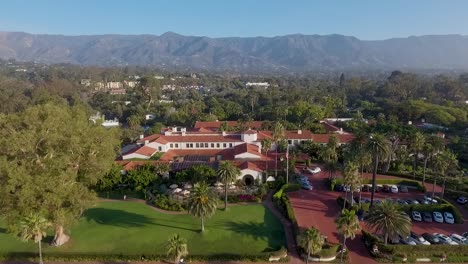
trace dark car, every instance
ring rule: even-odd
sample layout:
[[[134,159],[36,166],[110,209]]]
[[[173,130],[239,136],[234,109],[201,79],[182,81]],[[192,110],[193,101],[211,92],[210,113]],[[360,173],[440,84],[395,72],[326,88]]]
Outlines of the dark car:
[[[363,185],[361,190],[363,191],[361,192],[367,192],[371,191],[371,187],[368,185]]]
[[[422,237],[432,244],[439,244],[441,243],[438,237],[433,235],[434,234],[424,233],[423,232]]]
[[[382,187],[382,191],[385,192],[390,192],[390,186],[388,185],[383,185]]]
[[[343,192],[344,188],[344,185],[340,184],[337,184],[336,186],[335,184],[334,191]]]
[[[468,202],[468,198],[461,196],[462,197],[458,197],[456,201],[458,201],[456,202],[462,205],[466,204]]]
[[[361,209],[360,208],[357,212],[357,216],[359,221],[363,221],[364,219],[364,215],[365,211]]]
[[[423,218],[424,222],[432,222],[432,214],[429,212],[424,212],[423,214]]]

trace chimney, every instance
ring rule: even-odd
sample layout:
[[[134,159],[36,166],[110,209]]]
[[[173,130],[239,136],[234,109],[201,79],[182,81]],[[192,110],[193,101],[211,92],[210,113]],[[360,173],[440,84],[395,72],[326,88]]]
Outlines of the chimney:
[[[182,136],[185,136],[187,134],[185,133],[187,132],[183,131],[181,132]]]
[[[146,145],[149,144],[149,140],[145,140],[144,144]]]
[[[142,135],[141,133],[139,136],[139,139],[143,139],[144,137],[143,133]]]
[[[227,133],[224,131],[222,131],[222,136],[226,136]]]
[[[297,134],[300,134],[298,135],[302,134],[302,130],[299,129],[297,132]]]

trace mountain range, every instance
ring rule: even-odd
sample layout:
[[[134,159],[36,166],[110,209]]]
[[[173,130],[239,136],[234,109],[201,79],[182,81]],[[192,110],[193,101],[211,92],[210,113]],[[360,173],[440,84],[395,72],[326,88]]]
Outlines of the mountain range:
[[[74,36],[31,34],[19,32],[0,32],[0,58],[22,61],[33,61],[50,64],[57,63],[68,63],[84,65],[114,66],[131,65],[153,66],[157,67],[216,71],[255,72],[301,72],[319,70],[344,70],[351,69],[360,70],[375,69],[462,70],[468,69],[468,36],[454,35],[432,35],[382,40],[361,40],[355,37],[339,35],[303,35],[299,34],[271,37],[238,37],[216,38],[193,36],[185,36],[170,32],[159,35],[96,35]]]

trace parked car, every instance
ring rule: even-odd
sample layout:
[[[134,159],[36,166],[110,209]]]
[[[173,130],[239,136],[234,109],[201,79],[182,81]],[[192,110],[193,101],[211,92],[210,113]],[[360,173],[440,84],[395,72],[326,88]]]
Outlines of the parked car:
[[[405,238],[404,238],[400,236],[400,243],[407,245],[417,245],[416,241],[410,237],[409,236]]]
[[[434,221],[439,223],[443,223],[444,221],[442,213],[435,211],[433,213],[433,219]]]
[[[461,245],[464,245],[468,244],[468,239],[458,234],[454,233],[455,234],[450,235],[450,238],[455,242]]]
[[[419,202],[417,200],[409,199],[405,201],[409,204],[419,204]]]
[[[343,191],[346,192],[351,192],[351,189],[349,185],[344,185],[343,188],[344,186]]]
[[[439,202],[435,199],[434,199],[430,196],[428,195],[430,194],[426,194],[424,197],[424,199],[429,201],[429,203],[437,204]]]
[[[390,188],[390,192],[393,193],[398,193],[398,187],[395,185],[391,185]]]
[[[379,184],[377,184],[376,187],[375,192],[382,192],[383,190],[383,186]]]
[[[422,236],[425,239],[432,244],[439,244],[441,243],[438,237],[432,234],[427,233],[423,233]]]
[[[403,205],[407,205],[408,204],[405,200],[397,199],[397,203]]]
[[[423,215],[423,220],[426,222],[432,222],[432,216],[430,212],[425,212],[421,215]]]
[[[367,192],[371,191],[371,186],[367,184],[366,184],[362,186],[361,191],[363,192]]]
[[[401,185],[400,188],[400,192],[405,193],[409,192],[408,191],[408,190],[407,186]]]
[[[468,232],[465,232],[461,235],[464,236],[466,238],[468,238]]]
[[[433,235],[437,237],[438,237],[438,238],[441,243],[441,244],[458,245],[458,243],[454,242],[451,238],[443,234],[434,233]]]
[[[342,184],[339,184],[335,185],[334,189],[335,191],[342,192],[344,190],[344,186]]]
[[[416,211],[412,211],[412,219],[415,221],[421,222],[422,221],[422,217],[420,213],[421,212]]]
[[[307,172],[311,174],[316,174],[322,171],[321,170],[319,167],[312,167],[310,168],[306,167],[302,170],[305,172]]]
[[[452,214],[448,212],[444,212],[444,220],[445,222],[450,224],[454,224],[455,221],[453,216]]]
[[[468,202],[468,198],[467,198],[463,196],[459,197],[458,197],[456,201],[458,203],[462,205],[466,204]]]
[[[420,199],[418,200],[420,204],[430,204],[430,201],[425,199]]]
[[[309,184],[311,183],[306,182],[302,182],[301,185],[302,188],[308,190],[313,190],[313,186],[311,185]]]
[[[420,236],[413,232],[411,232],[410,235],[411,238],[415,240],[417,244],[426,245],[431,245],[431,243],[424,238],[425,237]]]
[[[388,185],[383,185],[382,190],[384,192],[390,192],[390,186]]]

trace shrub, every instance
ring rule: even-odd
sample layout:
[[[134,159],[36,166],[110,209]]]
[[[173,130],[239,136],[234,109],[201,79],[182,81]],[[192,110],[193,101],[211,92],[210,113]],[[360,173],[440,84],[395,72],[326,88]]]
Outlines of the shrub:
[[[181,202],[177,201],[166,195],[158,194],[155,198],[153,202],[154,205],[159,208],[164,210],[173,211],[182,211],[186,210],[185,205]]]

